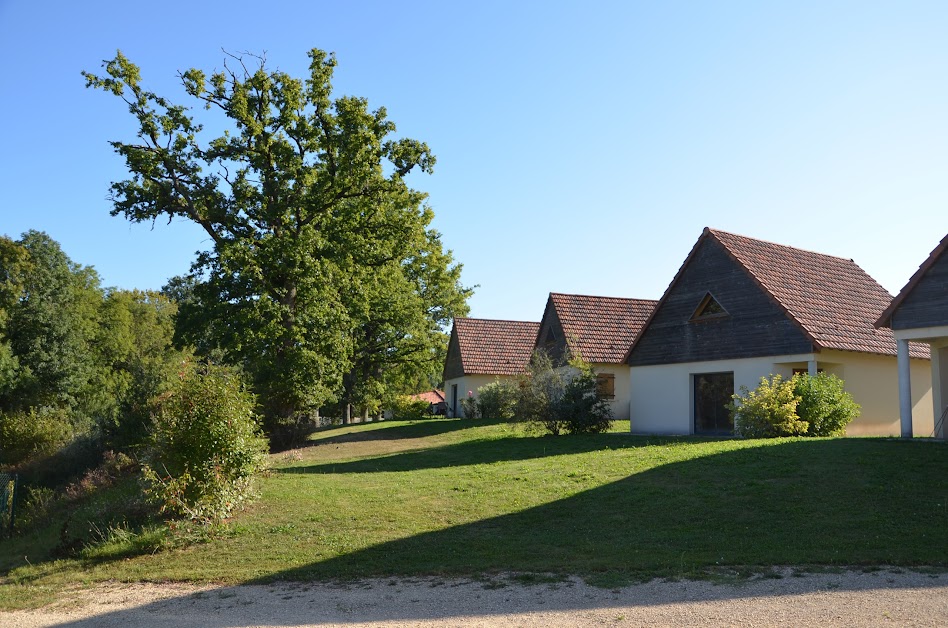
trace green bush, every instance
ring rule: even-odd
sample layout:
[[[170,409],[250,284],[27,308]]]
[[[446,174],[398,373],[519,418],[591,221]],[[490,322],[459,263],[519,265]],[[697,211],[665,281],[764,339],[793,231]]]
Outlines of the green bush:
[[[847,424],[859,415],[860,407],[844,389],[844,382],[838,377],[821,373],[815,376],[802,373],[793,376],[790,380],[785,380],[779,375],[771,375],[771,379],[762,378],[757,390],[748,391],[746,387],[741,387],[741,394],[733,396],[734,400],[729,406],[737,435],[750,438],[757,438],[800,435],[807,436],[835,436],[844,434]]]
[[[0,414],[0,465],[17,465],[32,459],[42,458],[51,455],[69,443],[74,433],[73,425],[66,410],[50,408],[31,408],[26,411],[12,411]]]
[[[759,386],[751,392],[744,385],[740,389],[740,394],[735,394],[729,408],[733,421],[735,434],[747,438],[761,438],[802,435],[807,432],[807,423],[800,420],[796,410],[801,399],[794,393],[794,380],[785,380],[779,375],[771,375],[771,379],[762,376]]]
[[[497,380],[477,389],[477,410],[480,416],[486,418],[505,420],[512,420],[516,415],[516,410],[519,387],[515,381],[507,380]]]
[[[595,373],[587,364],[578,359],[571,360],[568,367],[555,367],[550,358],[543,352],[537,352],[531,359],[528,372],[520,380],[518,387],[517,414],[519,419],[536,424],[551,434],[572,433],[599,433],[608,430],[612,420],[612,414],[609,405],[600,395]]]
[[[846,426],[860,414],[860,407],[849,393],[844,390],[844,381],[837,376],[820,373],[815,376],[804,374],[795,375],[792,380],[795,393],[801,400],[797,407],[797,413],[802,421],[808,422],[807,436],[837,436],[845,434]]]
[[[267,445],[254,412],[255,400],[234,373],[224,368],[208,364],[197,367],[189,366],[169,392],[159,397],[155,406],[150,444],[143,469],[149,495],[158,502],[162,512],[186,516],[194,521],[209,522],[221,519],[252,497],[251,483],[253,475],[264,468],[267,455]]]
[[[476,419],[481,417],[480,410],[477,400],[469,390],[468,397],[461,399],[460,402],[463,412],[465,418]]]
[[[391,404],[392,417],[396,420],[416,420],[425,418],[428,414],[430,404],[424,400],[418,399],[408,395],[398,395],[393,400]]]

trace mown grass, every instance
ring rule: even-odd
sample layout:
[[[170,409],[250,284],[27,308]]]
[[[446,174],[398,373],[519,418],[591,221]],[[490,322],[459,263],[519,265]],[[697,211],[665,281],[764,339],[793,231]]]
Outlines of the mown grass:
[[[187,581],[232,583],[393,576],[443,575],[472,576],[510,571],[531,574],[577,574],[605,584],[653,576],[692,575],[722,566],[819,565],[948,566],[948,451],[944,443],[870,439],[781,439],[764,441],[634,437],[623,433],[583,436],[543,437],[518,425],[460,420],[373,423],[325,430],[315,435],[310,447],[275,456],[271,473],[260,482],[261,500],[207,539],[158,551],[169,535],[154,526],[143,531],[113,530],[71,558],[50,557],[61,523],[55,521],[27,536],[0,543],[0,608],[34,604],[63,587],[110,579],[125,581]]]

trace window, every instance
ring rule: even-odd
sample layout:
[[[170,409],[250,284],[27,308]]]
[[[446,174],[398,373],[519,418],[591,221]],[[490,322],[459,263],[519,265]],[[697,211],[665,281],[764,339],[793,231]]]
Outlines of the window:
[[[724,373],[709,373],[693,375],[694,399],[694,433],[709,435],[730,435],[733,431],[733,425],[727,406],[731,402],[734,391],[734,384],[733,371]]]
[[[719,318],[728,316],[728,312],[721,305],[709,291],[702,299],[692,316],[691,321]]]
[[[600,397],[604,399],[615,399],[615,374],[597,374],[597,391]]]

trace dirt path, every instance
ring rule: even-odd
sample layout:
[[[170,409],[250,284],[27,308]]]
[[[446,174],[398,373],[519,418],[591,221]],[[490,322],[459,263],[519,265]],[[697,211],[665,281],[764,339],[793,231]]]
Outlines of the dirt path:
[[[948,574],[926,574],[896,570],[797,575],[787,568],[777,572],[781,577],[760,577],[734,584],[687,581],[645,583],[612,590],[590,587],[578,580],[527,586],[499,578],[489,582],[465,580],[375,580],[344,586],[311,583],[222,587],[201,587],[173,584],[108,584],[70,593],[54,604],[35,611],[0,613],[0,625],[7,627],[131,627],[364,626],[741,626],[782,625],[805,626],[948,626]]]

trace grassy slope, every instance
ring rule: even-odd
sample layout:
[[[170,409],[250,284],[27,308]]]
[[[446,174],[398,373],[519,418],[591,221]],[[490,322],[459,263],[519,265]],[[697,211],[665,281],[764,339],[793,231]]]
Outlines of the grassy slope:
[[[943,443],[869,439],[841,439],[748,441],[634,437],[617,433],[592,436],[540,437],[515,426],[458,420],[409,423],[392,422],[338,428],[318,433],[311,447],[275,457],[273,472],[261,482],[262,500],[235,519],[226,533],[210,542],[153,554],[137,549],[135,537],[87,549],[78,559],[52,561],[43,559],[59,527],[0,545],[0,598],[21,599],[71,583],[107,579],[241,582],[280,579],[321,579],[383,575],[472,574],[502,570],[572,573],[590,576],[606,573],[637,575],[690,573],[718,565],[822,564],[829,565],[948,565],[948,451]]]

